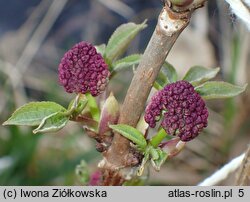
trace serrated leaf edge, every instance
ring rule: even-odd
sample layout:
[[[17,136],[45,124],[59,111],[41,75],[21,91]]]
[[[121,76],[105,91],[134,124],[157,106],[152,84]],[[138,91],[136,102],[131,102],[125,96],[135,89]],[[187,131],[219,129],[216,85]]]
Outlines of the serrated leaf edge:
[[[187,72],[182,79],[183,80],[185,80],[189,82],[194,86],[200,85],[205,82],[213,78],[219,73],[220,69],[220,67],[215,68],[211,69],[203,67],[204,68],[208,70],[212,70],[206,75],[214,75],[208,78],[210,79],[206,79],[201,77],[196,79],[197,80],[190,81],[185,79],[185,78],[188,73],[192,68],[197,67],[195,66],[193,67],[191,67]]]
[[[241,88],[239,92],[240,93],[234,94],[236,95],[226,96],[221,96],[211,97],[211,95],[209,96],[203,96],[201,95],[203,99],[209,100],[212,99],[223,99],[232,97],[236,96],[245,91],[248,85],[249,84],[246,84],[242,86],[235,85],[227,82],[221,81],[209,81],[207,82],[206,82],[200,85],[195,87],[195,90],[199,93],[197,90],[199,88],[200,88],[208,83],[216,82],[220,83],[224,83],[232,85],[236,87]]]
[[[11,119],[13,115],[23,108],[27,106],[28,105],[42,103],[52,103],[61,107],[62,109],[59,111],[66,110],[64,107],[59,104],[55,102],[49,101],[42,101],[40,102],[31,102],[27,103],[16,109],[6,121],[2,123],[3,126],[10,125],[24,125],[22,124],[16,124],[8,123]],[[35,126],[39,124],[37,124],[25,124],[25,126]]]
[[[108,61],[112,61],[114,60],[116,56],[113,53],[113,55],[109,53],[109,55],[107,54],[107,50],[112,53],[112,51],[110,51],[110,47],[109,47],[111,42],[114,38],[115,36],[121,28],[125,27],[127,25],[132,25],[139,26],[139,28],[136,28],[140,30],[138,31],[142,30],[147,27],[147,23],[146,25],[147,20],[145,20],[141,23],[139,24],[133,23],[135,22],[130,22],[123,24],[116,28],[116,29],[113,33],[108,41],[107,45],[106,46],[105,53],[104,51],[104,56]],[[134,35],[133,39],[135,37]]]

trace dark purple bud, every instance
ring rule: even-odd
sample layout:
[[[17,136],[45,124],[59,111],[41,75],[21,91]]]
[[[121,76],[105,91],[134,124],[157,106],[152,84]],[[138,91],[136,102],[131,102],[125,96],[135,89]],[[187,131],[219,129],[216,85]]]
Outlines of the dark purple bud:
[[[109,69],[108,71],[108,66],[105,62],[101,54],[97,53],[95,48],[92,44],[83,41],[75,45],[68,51],[64,55],[59,65],[59,81],[61,85],[65,88],[66,92],[71,93],[75,92],[76,93],[80,93],[84,94],[90,92],[94,96],[101,94],[104,90],[108,82],[108,78],[110,74]]]
[[[156,123],[161,115],[161,112],[163,108],[164,103],[163,98],[162,91],[158,91],[151,99],[150,103],[147,107],[146,109],[144,118],[147,123],[148,123],[150,127],[154,128],[156,125]]]
[[[145,120],[149,125],[151,127],[155,127],[158,118],[161,114],[163,109],[167,110],[163,115],[163,120],[161,124],[162,126],[168,134],[173,136],[177,135],[182,141],[186,142],[191,140],[198,136],[202,129],[207,126],[208,112],[204,101],[199,94],[195,91],[193,86],[189,82],[185,81],[177,81],[179,82],[169,84],[165,86],[162,90],[158,91],[152,98],[149,104],[146,109],[145,116]]]

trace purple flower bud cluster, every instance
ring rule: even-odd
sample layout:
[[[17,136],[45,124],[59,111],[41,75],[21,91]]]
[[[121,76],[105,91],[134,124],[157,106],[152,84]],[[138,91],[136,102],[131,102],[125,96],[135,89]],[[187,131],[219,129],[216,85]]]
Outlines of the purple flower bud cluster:
[[[189,82],[185,81],[177,81],[179,82],[169,84],[165,86],[162,90],[158,91],[152,98],[149,104],[146,109],[145,116],[145,120],[149,125],[149,126],[154,128],[157,121],[159,121],[161,114],[163,110],[165,111],[163,115],[163,120],[161,124],[166,131],[169,135],[175,135],[179,136],[182,141],[186,142],[191,140],[198,136],[202,129],[207,126],[208,112],[204,101],[199,94],[195,91],[193,86]]]
[[[77,93],[81,93],[86,94],[84,93],[90,92],[92,96],[96,96],[103,92],[107,84],[110,73],[108,69],[108,65],[105,62],[103,58],[100,54],[96,52],[96,48],[91,44],[83,41],[73,46],[70,50],[66,52],[61,60],[59,67],[59,81],[61,85],[65,88],[66,92],[70,93],[74,92]]]

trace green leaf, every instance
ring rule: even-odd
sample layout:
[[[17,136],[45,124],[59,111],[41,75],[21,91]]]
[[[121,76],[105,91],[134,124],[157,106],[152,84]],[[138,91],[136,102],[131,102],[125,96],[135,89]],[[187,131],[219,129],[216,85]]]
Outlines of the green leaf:
[[[63,111],[67,110],[66,109],[60,105],[56,103],[52,102],[31,102],[27,104],[26,104],[15,111],[7,121],[2,124],[5,125],[21,125],[34,126],[39,125],[42,120],[46,117],[56,112]]]
[[[67,113],[70,117],[72,121],[73,120],[80,114],[81,114],[81,113],[87,105],[88,101],[88,100],[85,95],[81,94],[79,94],[72,100],[71,101],[68,107]]]
[[[215,77],[220,70],[220,68],[209,69],[204,67],[198,66],[194,66],[193,68],[192,66],[183,78],[183,80],[189,81],[193,86],[196,86]]]
[[[134,54],[129,56],[128,56],[117,61],[113,64],[113,71],[116,71],[117,72],[123,69],[134,66],[134,65],[138,65],[140,61],[141,57],[141,55],[139,54]]]
[[[141,132],[134,128],[128,125],[123,124],[119,124],[117,125],[110,125],[108,126],[114,130],[114,131],[119,133],[125,137],[130,140],[143,150],[144,149],[146,148],[147,144],[146,140],[145,140],[144,136]]]
[[[158,154],[158,158],[157,159],[151,158],[151,163],[153,167],[156,171],[159,171],[162,165],[166,160],[168,156],[168,154],[160,149],[153,149],[155,153],[156,153]],[[151,152],[152,154],[152,151]]]
[[[105,56],[108,60],[112,62],[113,61],[120,56],[125,52],[128,46],[138,33],[145,28],[146,28],[146,21],[144,21],[144,22],[140,24],[130,23],[124,24],[118,27],[115,31],[110,38],[105,51]]]
[[[33,132],[35,134],[39,132],[45,132],[43,133],[50,132],[55,132],[61,129],[66,125],[69,120],[69,116],[64,112],[57,112],[55,113],[50,115],[44,118],[40,124]]]
[[[83,100],[79,100],[79,101],[74,111],[76,115],[79,115],[87,105],[88,101],[87,99]]]
[[[105,44],[103,44],[99,45],[95,46],[95,47],[97,51],[97,53],[99,53],[103,56],[105,52],[106,46]]]
[[[139,64],[141,57],[141,55],[139,54],[133,54],[116,61],[115,63],[114,61],[113,67],[113,71],[116,71],[117,72],[123,69],[127,68],[132,67]]]
[[[212,82],[207,82],[195,88],[196,91],[205,99],[211,99],[224,98],[228,98],[236,96],[246,90],[247,84],[243,86],[243,87],[230,84],[231,83],[216,81],[210,81]]]
[[[176,71],[174,67],[170,63],[166,62],[165,62],[162,67],[154,84],[154,87],[158,90],[162,89],[166,85],[170,83],[176,82],[178,78],[177,72]]]
[[[159,156],[158,149],[156,149],[152,147],[150,147],[150,153],[151,159],[156,160],[160,157]]]
[[[98,122],[99,122],[100,118],[100,112],[99,108],[95,99],[90,93],[86,93],[85,95],[86,95],[88,101],[87,106],[89,109],[93,119]]]

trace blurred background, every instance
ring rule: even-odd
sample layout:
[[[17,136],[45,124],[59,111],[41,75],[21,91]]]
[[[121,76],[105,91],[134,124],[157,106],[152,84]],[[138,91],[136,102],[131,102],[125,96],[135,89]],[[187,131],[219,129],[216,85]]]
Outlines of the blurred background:
[[[40,101],[44,100],[55,101],[65,106],[74,96],[66,93],[58,83],[57,72],[58,64],[65,51],[81,40],[88,41],[96,45],[106,43],[116,27],[123,23],[132,21],[138,23],[148,19],[148,27],[134,40],[126,54],[142,53],[146,46],[154,29],[162,4],[160,0],[86,0],[82,1],[72,0],[10,0],[0,2],[0,123],[4,122],[16,108],[30,101]],[[58,133],[32,135],[32,128],[26,127],[4,127],[0,125],[0,185],[77,185],[81,184],[75,173],[75,168],[83,158],[88,164],[91,171],[96,170],[96,165],[101,158],[100,154],[95,151],[95,143],[85,135],[81,127],[76,123],[71,123]],[[224,2],[220,0],[208,1],[205,8],[199,9],[194,15],[190,25],[181,35],[168,57],[168,61],[176,67],[181,76],[192,66],[199,65],[211,68],[221,67],[221,71],[216,80],[223,80],[240,85],[250,82],[250,36],[248,31],[235,17]],[[249,88],[245,93],[233,99],[208,101],[210,112],[209,125],[203,134],[188,144],[185,150],[175,158],[165,164],[160,172],[150,171],[149,178],[146,185],[195,185],[203,179],[210,175],[231,159],[245,151],[250,141],[250,93]],[[109,85],[121,104],[134,72],[129,69],[116,75]],[[229,178],[220,184],[224,185],[235,185],[235,172]]]

